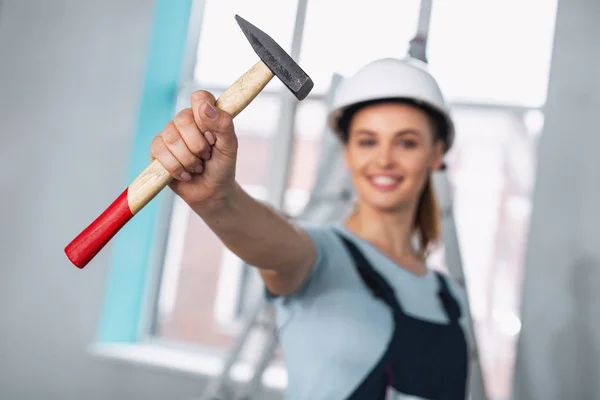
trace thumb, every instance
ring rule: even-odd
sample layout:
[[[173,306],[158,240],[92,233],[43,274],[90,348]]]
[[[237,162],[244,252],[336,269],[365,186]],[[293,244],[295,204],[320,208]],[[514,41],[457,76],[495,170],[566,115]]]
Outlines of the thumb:
[[[224,153],[230,155],[234,155],[237,148],[237,140],[231,115],[224,111],[216,108],[214,100],[204,99],[198,102],[193,109],[196,123],[200,131],[206,136],[211,136],[215,138],[214,147]]]
[[[200,104],[199,109],[200,117],[205,128],[215,133],[228,135],[234,133],[232,116],[224,111],[219,109],[214,105],[206,101],[205,101]]]

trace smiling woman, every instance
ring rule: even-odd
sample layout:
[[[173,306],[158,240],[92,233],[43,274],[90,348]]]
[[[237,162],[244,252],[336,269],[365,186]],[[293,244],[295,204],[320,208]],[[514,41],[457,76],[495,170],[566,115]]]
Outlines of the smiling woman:
[[[443,154],[451,146],[454,130],[446,103],[436,82],[423,64],[415,60],[386,58],[369,63],[340,85],[330,114],[329,125],[343,143],[345,160],[356,194],[356,208],[338,225],[307,229],[317,249],[317,261],[300,289],[276,303],[281,314],[294,313],[281,334],[288,368],[292,371],[299,365],[316,365],[323,356],[332,370],[339,371],[334,378],[322,383],[316,374],[307,371],[290,372],[290,393],[303,390],[301,397],[321,398],[380,399],[391,393],[401,393],[422,398],[464,399],[466,390],[467,344],[464,332],[464,304],[456,286],[441,274],[428,268],[425,262],[429,249],[439,241],[440,228],[439,214],[429,174],[441,166]],[[323,343],[314,353],[292,341],[304,328],[316,333],[325,322],[330,328],[325,334],[316,334]],[[342,340],[331,326],[357,331],[363,350],[360,354],[352,349],[351,339]],[[333,340],[342,342],[337,351],[345,353],[342,361],[338,353],[327,349]],[[370,331],[361,331],[353,321],[366,324]],[[344,297],[337,295],[340,285],[346,289]],[[391,310],[392,320],[385,318],[386,308]]]

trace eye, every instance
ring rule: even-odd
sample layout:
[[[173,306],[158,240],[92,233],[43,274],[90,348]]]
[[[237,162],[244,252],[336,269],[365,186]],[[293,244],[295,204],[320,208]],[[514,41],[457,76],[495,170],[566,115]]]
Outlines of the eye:
[[[376,144],[376,141],[373,139],[361,139],[358,141],[358,145],[362,147],[367,147],[372,146]]]
[[[401,139],[401,144],[404,148],[411,149],[415,148],[418,146],[418,142],[416,140],[412,139],[403,139],[402,141]]]

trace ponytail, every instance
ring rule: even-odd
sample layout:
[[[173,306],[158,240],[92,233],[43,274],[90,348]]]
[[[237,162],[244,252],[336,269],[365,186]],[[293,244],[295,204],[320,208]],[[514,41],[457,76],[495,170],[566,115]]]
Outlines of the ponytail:
[[[431,178],[428,178],[426,182],[425,187],[421,195],[415,217],[413,229],[413,233],[418,234],[419,242],[419,252],[421,257],[426,258],[439,240],[441,235],[441,223],[437,200],[435,194]]]

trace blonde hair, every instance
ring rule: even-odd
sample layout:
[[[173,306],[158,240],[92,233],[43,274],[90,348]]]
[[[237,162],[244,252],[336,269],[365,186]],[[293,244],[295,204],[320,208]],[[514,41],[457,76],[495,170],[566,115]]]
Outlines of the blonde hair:
[[[429,177],[421,194],[415,215],[413,226],[413,234],[417,235],[419,240],[419,245],[418,249],[420,257],[424,259],[428,256],[435,245],[439,242],[441,234],[441,220],[438,207],[438,203],[431,179]]]

